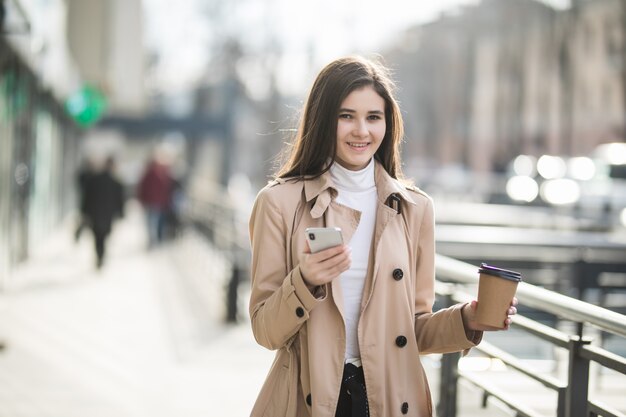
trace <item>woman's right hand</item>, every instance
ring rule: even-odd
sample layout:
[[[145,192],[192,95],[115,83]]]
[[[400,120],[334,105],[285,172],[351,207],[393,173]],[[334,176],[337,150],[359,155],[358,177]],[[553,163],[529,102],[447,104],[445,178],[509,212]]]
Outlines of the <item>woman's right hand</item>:
[[[351,263],[351,249],[346,245],[340,245],[320,251],[316,253],[311,253],[307,243],[307,247],[305,252],[300,254],[299,263],[301,273],[306,283],[313,287],[322,285],[330,282],[350,267]]]

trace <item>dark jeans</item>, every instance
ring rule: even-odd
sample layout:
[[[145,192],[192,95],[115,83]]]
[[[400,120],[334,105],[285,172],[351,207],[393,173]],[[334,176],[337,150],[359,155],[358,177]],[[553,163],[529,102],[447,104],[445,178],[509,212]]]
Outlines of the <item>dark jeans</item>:
[[[96,265],[99,269],[102,265],[104,260],[106,240],[110,231],[104,231],[93,229],[95,245],[96,257]]]
[[[345,364],[339,398],[335,417],[369,417],[369,412],[368,403],[364,378],[363,368],[350,364]]]

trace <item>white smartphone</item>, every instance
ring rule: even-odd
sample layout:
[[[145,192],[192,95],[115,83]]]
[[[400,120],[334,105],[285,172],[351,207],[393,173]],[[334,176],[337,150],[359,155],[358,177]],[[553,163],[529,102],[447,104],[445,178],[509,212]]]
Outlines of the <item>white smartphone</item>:
[[[325,249],[343,244],[343,241],[341,229],[337,227],[328,227],[324,228],[306,228],[306,238],[312,253],[315,253]]]

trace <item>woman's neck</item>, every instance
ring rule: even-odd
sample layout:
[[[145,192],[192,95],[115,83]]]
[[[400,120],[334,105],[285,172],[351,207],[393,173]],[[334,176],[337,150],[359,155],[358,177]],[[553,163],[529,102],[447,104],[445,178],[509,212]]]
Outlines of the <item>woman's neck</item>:
[[[340,189],[351,191],[361,191],[370,189],[375,186],[374,171],[374,159],[372,158],[366,167],[357,171],[350,170],[342,166],[336,161],[331,165],[330,170],[331,177],[336,186]]]

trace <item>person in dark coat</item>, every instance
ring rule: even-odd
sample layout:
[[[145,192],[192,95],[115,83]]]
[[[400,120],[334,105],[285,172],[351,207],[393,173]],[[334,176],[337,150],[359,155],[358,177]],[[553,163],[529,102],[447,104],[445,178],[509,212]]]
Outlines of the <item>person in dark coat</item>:
[[[106,240],[111,232],[113,221],[117,218],[123,216],[123,186],[115,177],[113,171],[115,162],[113,158],[109,157],[106,161],[103,171],[94,174],[87,180],[85,190],[85,212],[87,216],[90,227],[94,235],[96,258],[96,267],[101,268],[104,260]]]
[[[90,178],[95,174],[94,161],[90,158],[85,158],[80,167],[77,173],[76,178],[77,191],[79,203],[79,217],[74,236],[76,241],[78,241],[81,235],[83,230],[89,226],[88,221],[88,217],[86,211],[86,205],[85,198],[86,188]]]

